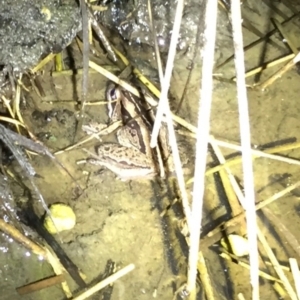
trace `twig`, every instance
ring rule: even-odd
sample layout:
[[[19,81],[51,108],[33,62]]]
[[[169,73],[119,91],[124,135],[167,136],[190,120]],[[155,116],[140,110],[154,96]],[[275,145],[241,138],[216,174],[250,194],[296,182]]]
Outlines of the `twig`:
[[[92,287],[76,297],[72,300],[82,300],[86,299],[98,291],[109,285],[118,279],[132,271],[135,267],[135,265],[133,264],[131,264],[129,265],[110,276]]]
[[[237,81],[237,90],[239,113],[240,133],[241,137],[243,173],[245,189],[245,200],[244,208],[246,211],[247,229],[249,245],[250,274],[252,289],[252,299],[254,300],[259,299],[259,275],[258,277],[259,264],[257,244],[256,221],[255,203],[254,182],[254,178],[252,162],[250,126],[247,95],[246,85],[244,76],[245,72],[244,60],[243,41],[242,29],[241,6],[239,0],[231,0],[231,15],[233,34],[233,38],[235,54],[235,65]]]
[[[199,103],[196,150],[195,173],[196,184],[194,184],[193,191],[193,197],[190,230],[190,243],[188,267],[188,273],[187,290],[191,293],[193,293],[195,289],[197,269],[197,265],[199,248],[199,243],[202,214],[204,190],[204,184],[206,164],[206,160],[209,136],[209,129],[211,105],[212,100],[213,80],[214,51],[215,47],[218,2],[218,0],[211,0],[206,2],[205,23],[204,40],[203,55],[202,78]]]

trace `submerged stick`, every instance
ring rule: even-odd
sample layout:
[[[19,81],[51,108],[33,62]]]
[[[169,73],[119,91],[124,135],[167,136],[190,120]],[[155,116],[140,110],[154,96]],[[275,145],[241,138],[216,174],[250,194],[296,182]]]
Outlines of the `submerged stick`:
[[[32,241],[21,233],[21,232],[11,225],[5,222],[4,220],[0,219],[0,230],[11,236],[14,240],[20,243],[37,255],[39,255],[46,259],[47,257],[47,252],[40,246]]]
[[[23,295],[27,294],[44,289],[48,287],[50,287],[59,283],[61,283],[65,280],[63,274],[54,276],[41,280],[29,284],[18,288],[15,290],[17,291],[19,295]]]

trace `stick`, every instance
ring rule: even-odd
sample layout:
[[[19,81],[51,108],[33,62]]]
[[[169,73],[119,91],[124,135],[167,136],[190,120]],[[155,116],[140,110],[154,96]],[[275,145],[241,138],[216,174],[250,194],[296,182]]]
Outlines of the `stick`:
[[[98,291],[109,285],[118,279],[130,272],[135,268],[135,264],[131,264],[129,265],[110,276],[92,287],[81,294],[74,298],[72,299],[75,300],[82,300],[86,299]]]
[[[19,295],[23,295],[37,291],[41,290],[54,285],[61,283],[65,280],[63,275],[56,275],[58,276],[53,276],[49,278],[44,279],[18,288],[15,290],[17,291]]]
[[[218,0],[210,0],[206,2],[205,23],[204,40],[203,55],[202,78],[199,103],[196,150],[195,173],[196,183],[193,187],[193,197],[190,230],[190,248],[189,250],[187,290],[191,293],[195,293],[199,244],[202,215],[204,189],[204,185],[207,153],[209,137],[209,129],[211,106],[212,101],[213,79],[214,54],[215,46]]]
[[[257,229],[255,206],[254,178],[252,162],[251,145],[250,124],[248,106],[247,92],[245,82],[245,73],[244,58],[243,43],[241,11],[240,0],[231,0],[231,14],[233,33],[233,37],[235,53],[235,62],[238,102],[242,152],[242,161],[245,190],[245,200],[246,198],[244,209],[246,209],[247,229],[249,245],[250,274],[252,289],[252,299],[259,299],[259,277],[258,273],[259,267],[258,251],[257,246],[257,238],[256,227]]]
[[[47,258],[47,254],[45,250],[37,244],[33,242],[22,234],[15,228],[11,225],[5,222],[4,220],[0,219],[0,230],[11,236],[14,240],[22,244],[27,248],[37,255],[39,255],[45,258]]]

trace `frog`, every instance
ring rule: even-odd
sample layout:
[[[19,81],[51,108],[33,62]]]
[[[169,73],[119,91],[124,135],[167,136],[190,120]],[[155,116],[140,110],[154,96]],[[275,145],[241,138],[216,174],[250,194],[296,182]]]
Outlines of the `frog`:
[[[118,178],[124,181],[138,179],[152,179],[157,173],[157,169],[153,154],[153,150],[150,146],[150,134],[152,126],[151,121],[145,117],[146,111],[138,98],[114,83],[110,83],[107,88],[106,93],[106,97],[108,101],[108,115],[110,123],[117,122],[122,120],[123,126],[117,130],[117,139],[118,143],[104,143],[96,148],[96,154],[87,161],[92,164],[105,167],[117,175]]]

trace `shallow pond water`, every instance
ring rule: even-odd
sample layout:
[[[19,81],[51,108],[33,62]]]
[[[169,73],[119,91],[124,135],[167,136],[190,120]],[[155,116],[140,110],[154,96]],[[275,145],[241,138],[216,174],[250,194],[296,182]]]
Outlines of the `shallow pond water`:
[[[110,300],[145,299],[173,299],[173,294],[186,280],[187,247],[176,225],[181,216],[178,203],[165,215],[161,214],[177,196],[173,180],[163,184],[147,180],[124,182],[116,179],[113,173],[88,164],[76,164],[88,156],[81,148],[56,155],[74,177],[83,190],[80,194],[76,185],[66,173],[46,157],[33,157],[33,165],[40,176],[36,181],[48,204],[59,202],[67,203],[74,209],[78,222],[72,230],[60,234],[63,249],[86,276],[86,283],[95,282],[104,271],[107,261],[111,259],[121,268],[133,262],[136,269],[116,282]],[[81,89],[81,76],[59,76],[51,78],[47,73],[40,79],[47,96],[39,98],[34,91],[26,95],[27,105],[22,112],[26,124],[54,152],[73,143],[75,128],[74,106]],[[248,89],[252,145],[261,145],[290,138],[300,139],[299,102],[300,84],[296,69],[292,69],[264,92],[253,89]],[[16,287],[52,275],[51,268],[21,246],[2,235],[0,256],[1,270],[1,299],[63,299],[63,293],[58,285],[20,298],[15,291]],[[250,300],[249,272],[232,263],[219,258],[219,249],[217,245],[203,251],[209,270],[217,299],[235,299],[240,291]],[[235,85],[226,81],[215,80],[210,132],[217,138],[239,143],[238,110]],[[300,173],[298,166],[264,158],[259,158],[254,161],[255,183],[258,200],[266,199],[283,188],[281,183],[271,183],[275,175],[287,173],[291,175],[286,185],[297,181]],[[295,237],[299,238],[299,205],[297,195],[289,194],[268,206]],[[197,122],[200,75],[200,53],[198,53],[188,89],[179,115],[193,125]],[[203,229],[211,221],[217,222],[225,214],[226,200],[218,197],[218,186],[212,176],[208,175],[204,210],[216,212],[205,214]],[[178,52],[171,85],[172,100],[171,107],[176,108],[183,92],[192,54]],[[273,230],[273,225],[260,213],[259,218],[262,229],[279,260],[286,263],[288,257],[296,256],[285,244],[280,242]],[[92,72],[89,82],[88,100],[104,100],[104,93],[107,82],[103,76]],[[218,34],[216,65],[234,53],[230,37]],[[106,106],[87,106],[85,121],[107,122]],[[245,53],[246,67],[250,69],[260,64],[261,45]],[[279,299],[268,281],[264,280],[261,286],[261,299]],[[233,61],[216,72],[228,79],[235,75]],[[261,15],[254,21],[262,31],[267,28],[265,16],[267,8],[259,5]],[[265,60],[270,60],[285,54],[271,46],[267,46]],[[244,41],[245,45],[256,39],[253,34],[244,29]],[[83,147],[91,151],[102,142],[93,140]],[[235,176],[242,182],[241,166],[232,168]],[[299,149],[283,153],[296,159],[300,156]],[[276,68],[263,72],[261,81],[273,74]],[[244,9],[245,14],[255,11],[252,1]],[[147,57],[145,53],[141,53],[134,49],[130,56]],[[186,137],[185,142],[193,149],[194,141]],[[100,292],[90,299],[102,299]],[[71,288],[76,289],[74,283],[68,278]],[[193,161],[188,166],[193,172]],[[222,149],[226,155],[232,152]],[[103,141],[114,139],[110,136]],[[253,80],[249,78],[248,83],[252,84]]]

